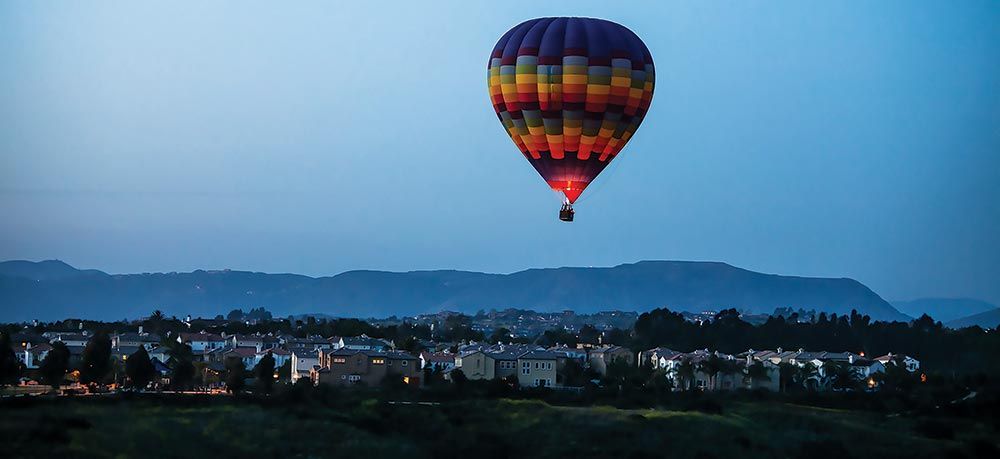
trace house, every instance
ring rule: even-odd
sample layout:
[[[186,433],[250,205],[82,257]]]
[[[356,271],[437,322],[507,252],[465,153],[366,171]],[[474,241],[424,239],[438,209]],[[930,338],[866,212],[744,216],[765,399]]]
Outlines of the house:
[[[584,366],[587,362],[587,350],[582,348],[573,348],[565,346],[556,346],[548,348],[548,350],[555,353],[562,358],[569,360],[574,360]]]
[[[473,380],[484,379],[488,380],[501,379],[516,375],[518,371],[518,360],[520,356],[528,352],[545,349],[537,346],[523,345],[512,345],[500,344],[488,346],[480,344],[461,346],[455,360],[455,368],[460,369],[467,378]]]
[[[653,369],[666,370],[672,360],[672,358],[684,353],[663,347],[658,347],[649,350],[640,352],[639,357],[639,366],[647,365],[653,368]]]
[[[249,370],[254,368],[259,360],[258,350],[252,347],[237,347],[227,349],[221,352],[221,359],[216,359],[212,362],[219,360],[224,363],[229,361],[231,359],[237,359],[241,361],[245,369]]]
[[[52,347],[49,343],[32,344],[31,342],[24,342],[23,345],[15,346],[14,351],[19,361],[28,369],[38,369]]]
[[[344,347],[324,354],[325,361],[321,362],[322,368],[316,372],[317,384],[352,385],[361,384],[371,386],[380,385],[388,375],[399,375],[406,384],[420,385],[420,371],[419,359],[405,352],[395,351],[358,350]]]
[[[755,390],[762,389],[776,392],[780,390],[780,369],[778,365],[768,359],[760,360],[756,360],[750,355],[746,355],[744,365],[745,381],[744,381],[746,389]],[[754,377],[747,373],[751,366],[759,364],[763,367],[764,374]]]
[[[621,361],[630,365],[635,365],[635,356],[630,349],[613,345],[592,349],[589,354],[589,362],[592,369],[600,375],[605,376],[609,365],[613,362],[617,361]]]
[[[767,360],[763,361],[765,366],[770,369],[765,377],[760,377],[754,382],[750,382],[746,376],[746,367],[754,361],[752,354],[745,354],[740,357],[706,349],[702,349],[687,353],[672,351],[658,353],[657,368],[664,370],[667,378],[673,382],[676,389],[682,390],[695,388],[708,391],[731,390],[749,387],[762,387],[771,385],[769,377],[774,376],[773,381],[777,383],[777,365]],[[688,374],[684,375],[682,371],[683,366],[688,366]]]
[[[161,346],[154,348],[148,352],[150,359],[155,359],[165,364],[169,361],[170,355],[170,349],[166,346]]]
[[[60,341],[69,347],[85,347],[91,336],[85,332],[83,333],[70,332],[66,333],[62,332],[47,332],[42,335],[50,338],[51,342]]]
[[[704,349],[685,354],[686,360],[694,367],[694,375],[692,383],[695,388],[708,391],[733,390],[744,386],[743,381],[743,371],[745,367],[745,360],[738,359],[734,356],[716,351],[711,351]],[[713,372],[707,369],[705,365],[710,365],[713,361],[719,363],[719,367]]]
[[[363,335],[356,337],[342,337],[335,348],[340,349],[344,348],[352,350],[379,351],[384,351],[389,349],[393,346],[384,340],[376,338],[372,338],[365,335]]]
[[[279,344],[283,345],[288,349],[309,348],[314,350],[325,349],[333,349],[339,345],[340,337],[335,337],[336,341],[318,336],[311,336],[303,338],[298,338],[290,336],[284,336],[279,339]]]
[[[851,370],[855,377],[860,380],[868,380],[877,373],[885,373],[885,365],[878,360],[856,359],[850,363]],[[869,381],[870,386],[874,381]]]
[[[517,374],[518,384],[522,387],[549,387],[554,386],[557,379],[557,357],[556,353],[545,350],[533,350],[520,355],[517,359]]]
[[[556,385],[561,386],[566,385],[567,365],[572,362],[581,370],[587,366],[587,350],[579,348],[573,348],[557,346],[547,349],[556,355],[556,375],[557,373]]]
[[[504,379],[516,375],[518,371],[518,360],[520,356],[528,352],[539,350],[543,348],[524,345],[511,345],[500,344],[488,347],[484,350],[488,362],[492,362],[492,376],[486,379]]]
[[[260,362],[262,358],[270,352],[274,361],[274,366],[276,370],[280,368],[291,361],[292,353],[285,349],[276,347],[276,348],[258,350],[255,365]]]
[[[123,362],[127,360],[129,356],[130,356],[139,350],[141,346],[112,346],[111,350],[111,354],[112,358],[118,361]]]
[[[143,346],[148,351],[159,345],[162,339],[158,334],[145,333],[140,325],[138,332],[130,332],[111,335],[112,347],[136,347]]]
[[[187,333],[183,332],[178,334],[177,342],[191,346],[193,352],[197,354],[212,350],[226,347],[227,340],[220,335],[202,331],[198,333]]]
[[[906,370],[913,373],[920,369],[920,361],[908,355],[888,353],[888,354],[873,359],[883,364],[883,367],[889,365],[890,363],[895,364],[901,362]]]
[[[310,378],[311,373],[315,367],[319,367],[319,351],[308,348],[299,348],[291,351],[291,382],[294,383],[301,378]]]
[[[494,360],[481,350],[467,350],[458,354],[455,359],[455,369],[461,371],[467,379],[473,380],[488,379],[493,379],[495,375],[495,369]]]
[[[429,368],[444,371],[448,371],[455,367],[455,363],[456,359],[454,354],[442,352],[431,353],[429,352],[423,352],[420,354],[421,368]]]
[[[79,369],[82,363],[83,359],[83,354],[85,349],[85,345],[67,345],[67,349],[69,350],[70,354],[69,363],[69,367],[71,370],[75,369]]]

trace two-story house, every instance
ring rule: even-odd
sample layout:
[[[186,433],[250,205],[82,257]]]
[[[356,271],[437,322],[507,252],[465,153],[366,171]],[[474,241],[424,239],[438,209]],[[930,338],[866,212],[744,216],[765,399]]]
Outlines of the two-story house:
[[[554,352],[543,350],[536,350],[527,352],[519,356],[516,361],[518,384],[523,387],[549,387],[554,386],[557,380],[557,356]]]
[[[202,331],[197,333],[189,333],[183,332],[178,334],[177,342],[189,345],[195,354],[201,354],[205,352],[226,347],[227,341],[223,336],[216,334]]]
[[[635,356],[632,351],[624,347],[611,345],[604,347],[592,349],[589,353],[589,360],[591,368],[598,374],[603,376],[607,375],[607,368],[612,362],[621,361],[631,366],[635,364]]]
[[[421,373],[419,361],[416,357],[404,352],[394,351],[386,351],[361,350],[342,348],[324,354],[323,368],[316,372],[317,384],[351,385],[362,384],[372,386],[381,384],[385,379],[387,375],[399,375],[405,383],[419,385]]]
[[[299,348],[291,350],[291,373],[290,377],[293,384],[300,378],[310,378],[311,373],[315,368],[320,366],[319,357],[319,353],[316,349],[308,348]]]

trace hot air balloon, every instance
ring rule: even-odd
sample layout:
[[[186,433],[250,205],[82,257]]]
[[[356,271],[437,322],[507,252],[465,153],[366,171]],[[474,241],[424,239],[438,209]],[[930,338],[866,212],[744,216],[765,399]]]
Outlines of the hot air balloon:
[[[552,189],[565,195],[560,220],[573,221],[573,205],[587,187],[615,158],[637,130],[648,110],[654,90],[654,65],[648,49],[632,31],[614,22],[595,18],[551,17],[528,20],[512,28],[501,37],[493,49],[488,66],[488,82],[490,97],[497,116],[517,147]]]

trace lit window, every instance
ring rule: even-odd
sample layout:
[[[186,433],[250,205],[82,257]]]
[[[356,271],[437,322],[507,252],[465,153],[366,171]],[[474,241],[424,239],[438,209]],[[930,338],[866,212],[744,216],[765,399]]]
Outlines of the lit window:
[[[334,364],[342,364],[346,363],[346,358],[342,357],[335,357],[332,359]]]
[[[382,358],[376,358],[372,359],[372,364],[379,365],[381,365],[385,363],[385,360]]]

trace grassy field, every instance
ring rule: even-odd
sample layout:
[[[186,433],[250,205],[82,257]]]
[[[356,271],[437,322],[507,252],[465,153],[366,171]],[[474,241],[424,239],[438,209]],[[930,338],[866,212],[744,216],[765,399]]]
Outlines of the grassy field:
[[[710,411],[625,410],[608,407],[561,407],[530,400],[473,400],[432,406],[391,404],[367,398],[338,406],[313,403],[285,403],[232,400],[228,397],[118,398],[80,397],[3,403],[0,407],[0,457],[291,457],[434,458],[549,457],[599,458],[688,457],[836,457],[996,457],[997,433],[991,423],[886,415],[863,411],[844,411],[771,402],[730,402]]]

